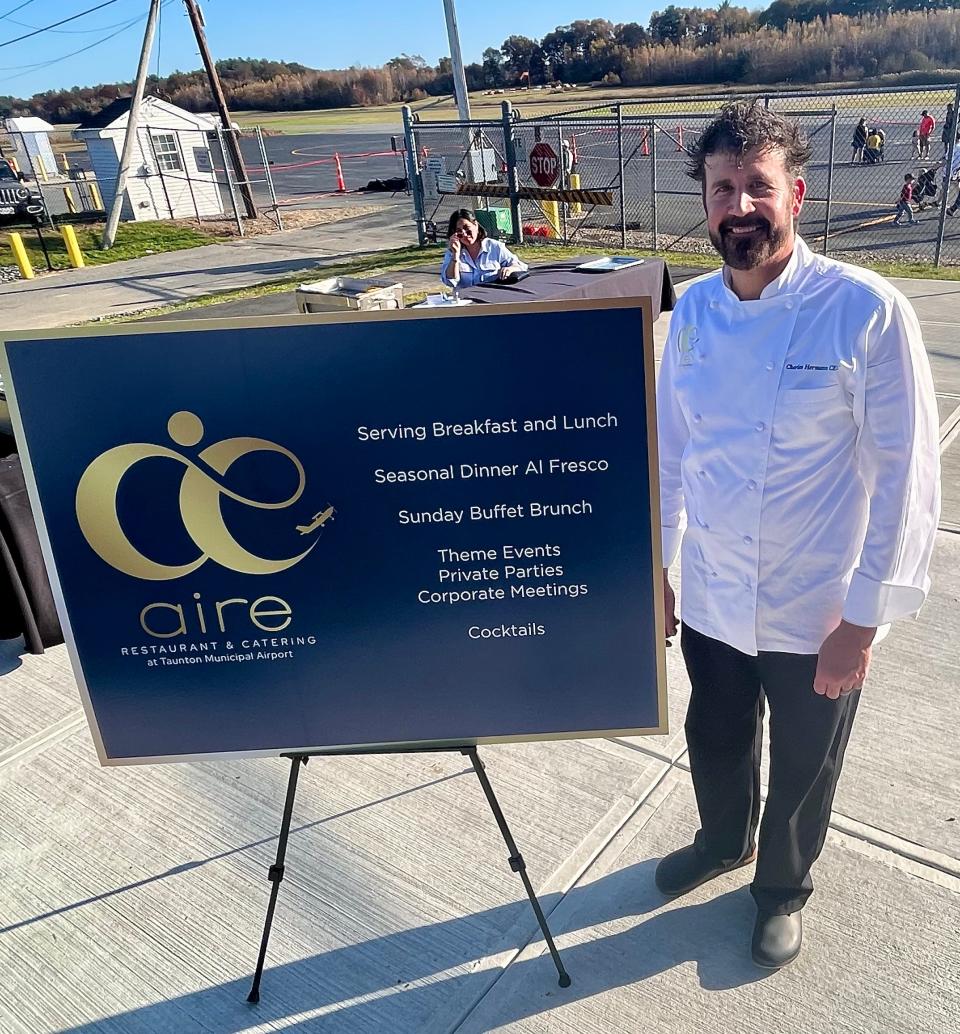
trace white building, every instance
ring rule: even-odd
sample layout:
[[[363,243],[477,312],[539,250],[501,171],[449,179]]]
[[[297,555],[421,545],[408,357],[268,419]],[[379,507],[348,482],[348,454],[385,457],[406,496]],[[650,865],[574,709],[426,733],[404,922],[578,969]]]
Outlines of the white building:
[[[55,131],[55,127],[41,118],[29,116],[27,117],[12,117],[5,119],[4,124],[13,144],[15,158],[20,169],[30,176],[33,169],[38,175],[42,172],[49,176],[56,176],[58,169],[50,141],[50,134]]]
[[[219,145],[212,153],[209,134],[216,131],[219,122],[212,116],[192,113],[152,96],[145,96],[141,105],[136,145],[132,156],[121,216],[124,220],[156,220],[174,218],[218,217],[224,212],[214,161],[214,153],[219,154]],[[129,97],[119,99],[82,123],[74,132],[75,139],[85,142],[106,210],[112,205],[131,101]]]

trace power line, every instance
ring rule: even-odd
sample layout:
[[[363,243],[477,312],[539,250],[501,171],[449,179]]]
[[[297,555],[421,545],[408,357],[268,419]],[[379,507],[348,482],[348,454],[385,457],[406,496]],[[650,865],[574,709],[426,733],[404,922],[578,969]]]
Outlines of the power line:
[[[140,15],[123,24],[119,29],[96,41],[69,53],[45,61],[19,66],[0,66],[0,71],[8,70],[17,71],[17,74],[0,79],[4,83],[20,78],[34,71],[42,70],[82,53],[92,49],[112,39],[126,31],[135,25],[144,21],[146,15]],[[165,0],[160,9],[167,6],[176,0]]]
[[[7,82],[19,78],[33,71],[43,70],[69,58],[90,50],[114,38],[143,20],[144,16],[139,16],[125,24],[121,28],[98,40],[74,51],[55,58],[27,65],[0,67],[0,70],[9,70],[24,69],[24,71],[18,71],[16,75],[3,77],[0,82]]]
[[[118,22],[105,25],[99,25],[95,28],[78,30],[60,29],[50,29],[45,31],[50,31],[57,35],[65,34],[66,35],[88,35],[106,30],[112,29],[127,23],[124,21],[118,21]],[[29,29],[39,29],[39,27],[28,23],[24,23],[16,19],[7,18],[14,25]]]
[[[9,15],[13,14],[34,2],[34,0],[24,0],[26,1],[13,8],[0,16],[0,20],[6,19]]]
[[[24,35],[6,41],[0,42],[0,47],[4,47],[12,44],[32,37],[73,21],[118,2],[118,0],[103,0],[105,1],[96,6],[74,15],[38,29]]]

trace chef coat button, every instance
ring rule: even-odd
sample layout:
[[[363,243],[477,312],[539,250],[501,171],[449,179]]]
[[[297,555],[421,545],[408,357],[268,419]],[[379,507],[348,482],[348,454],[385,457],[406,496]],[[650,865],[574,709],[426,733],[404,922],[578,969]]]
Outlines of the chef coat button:
[[[718,575],[717,571],[716,570],[712,570],[711,572],[711,576],[713,577],[717,577]]]
[[[786,308],[791,311],[794,307],[794,302],[789,300],[786,303]]]
[[[714,310],[718,309],[718,304],[716,300],[711,300],[709,304],[709,307]]]
[[[752,537],[749,535],[743,535],[743,541],[745,545],[751,545],[753,541]]]
[[[697,474],[698,477],[702,479],[706,477],[706,472],[703,470],[699,470]]]
[[[749,491],[754,491],[757,487],[757,483],[752,478],[746,482],[746,486]]]
[[[766,371],[770,371],[774,370],[775,366],[774,362],[770,361],[766,363]]]
[[[756,423],[755,428],[758,432],[764,431],[766,426],[764,422],[760,421]]]
[[[693,420],[696,424],[697,423],[701,422],[702,416],[698,413],[697,413],[693,415]]]

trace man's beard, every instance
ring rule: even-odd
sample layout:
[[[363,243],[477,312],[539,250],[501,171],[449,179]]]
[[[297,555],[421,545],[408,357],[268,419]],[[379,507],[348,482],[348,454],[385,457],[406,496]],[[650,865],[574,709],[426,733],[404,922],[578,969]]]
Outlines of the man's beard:
[[[718,232],[709,231],[710,240],[727,265],[738,270],[751,270],[761,265],[782,249],[788,240],[790,229],[789,223],[774,228],[766,219],[754,216],[749,218],[734,220],[725,220],[720,225]],[[730,232],[731,227],[749,225],[757,223],[757,231],[746,236],[739,236]]]

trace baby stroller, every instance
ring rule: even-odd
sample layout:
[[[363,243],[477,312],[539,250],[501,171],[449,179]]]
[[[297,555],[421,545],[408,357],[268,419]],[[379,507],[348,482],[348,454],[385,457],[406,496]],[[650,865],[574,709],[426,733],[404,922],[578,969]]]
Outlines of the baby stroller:
[[[935,177],[935,169],[920,168],[914,191],[914,197],[918,210],[922,211],[928,208],[936,208],[940,204],[937,195],[937,185]]]

